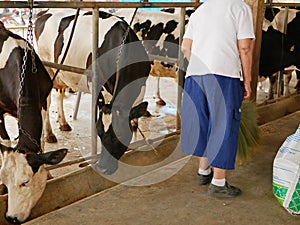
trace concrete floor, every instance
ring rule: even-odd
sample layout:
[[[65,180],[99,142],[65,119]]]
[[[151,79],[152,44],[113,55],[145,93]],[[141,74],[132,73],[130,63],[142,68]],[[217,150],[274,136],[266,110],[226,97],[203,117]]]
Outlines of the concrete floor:
[[[287,137],[294,132],[300,123],[300,111],[261,126],[262,138],[259,147],[253,149],[254,154],[249,161],[237,163],[236,170],[228,173],[228,182],[241,188],[243,192],[241,196],[231,199],[218,199],[207,195],[207,186],[197,186],[196,179],[197,162],[196,158],[185,157],[180,160],[153,172],[131,181],[126,184],[121,184],[78,202],[25,223],[27,225],[51,225],[55,224],[72,225],[78,224],[95,225],[160,225],[196,225],[200,224],[213,225],[226,224],[235,225],[261,224],[266,225],[300,225],[300,218],[289,214],[286,210],[279,205],[272,192],[272,168],[273,160],[280,146]],[[180,167],[184,167],[169,179],[162,179]],[[136,186],[147,182],[148,185]],[[162,182],[156,182],[161,177]]]

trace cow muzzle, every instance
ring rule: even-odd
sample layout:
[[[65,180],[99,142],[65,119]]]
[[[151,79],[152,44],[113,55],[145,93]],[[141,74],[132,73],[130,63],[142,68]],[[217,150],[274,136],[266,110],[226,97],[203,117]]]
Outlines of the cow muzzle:
[[[15,224],[21,224],[21,222],[19,221],[17,217],[11,216],[6,216],[6,220],[10,223]]]

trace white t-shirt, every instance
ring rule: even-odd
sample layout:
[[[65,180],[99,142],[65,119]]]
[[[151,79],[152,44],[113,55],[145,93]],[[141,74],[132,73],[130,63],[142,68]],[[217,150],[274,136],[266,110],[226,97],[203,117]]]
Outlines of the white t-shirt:
[[[253,25],[251,8],[246,3],[241,0],[208,0],[199,7],[191,16],[184,37],[193,40],[192,45],[190,61],[187,70],[186,76],[194,75],[215,74],[242,79],[241,72],[241,64],[237,44],[237,40],[249,38],[255,39]]]

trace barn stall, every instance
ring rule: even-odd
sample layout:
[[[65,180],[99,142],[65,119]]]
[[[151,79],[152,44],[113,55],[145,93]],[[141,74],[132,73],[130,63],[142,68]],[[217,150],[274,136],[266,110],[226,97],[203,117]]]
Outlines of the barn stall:
[[[182,157],[178,148],[178,134],[180,131],[180,124],[178,124],[177,109],[180,110],[180,92],[177,91],[179,85],[165,78],[166,91],[166,95],[171,94],[167,98],[169,103],[167,106],[157,109],[154,103],[149,107],[157,118],[157,122],[152,118],[145,118],[141,127],[144,131],[147,139],[143,139],[142,134],[138,134],[137,141],[132,143],[130,150],[121,160],[127,165],[138,166],[139,171],[133,170],[129,168],[130,173],[128,177],[124,177],[122,173],[113,178],[100,176],[86,164],[92,160],[97,153],[97,139],[95,134],[91,132],[93,124],[88,118],[95,116],[91,114],[91,110],[90,102],[94,102],[95,95],[84,95],[79,107],[78,118],[72,122],[74,131],[66,135],[56,129],[56,133],[62,134],[57,145],[61,145],[74,150],[69,157],[70,161],[65,161],[57,168],[54,166],[50,168],[55,178],[48,182],[46,191],[41,200],[33,211],[31,217],[34,218],[58,208],[59,208],[125,181],[133,178],[167,164]],[[35,1],[33,7],[40,8],[52,7],[59,8],[69,7],[94,8],[94,12],[98,12],[98,8],[106,8],[163,7],[191,7],[195,4],[177,3],[179,4],[161,3],[126,3],[122,4],[114,3],[89,3],[41,2]],[[257,108],[259,116],[259,123],[262,124],[299,110],[299,95],[295,95],[277,99],[272,102],[267,102]],[[252,6],[255,19],[256,35],[259,43],[260,26],[263,10],[263,3],[259,1],[255,2],[248,3]],[[76,96],[70,94],[66,103],[70,105],[68,114],[71,122],[76,98]],[[28,7],[27,2],[15,2],[13,7]],[[151,103],[153,94],[150,87],[147,94],[149,102]],[[6,205],[5,196],[3,196],[2,207],[4,213]],[[259,59],[259,45],[256,45],[255,54]],[[53,200],[54,193],[62,193],[62,194]],[[162,129],[156,129],[157,125],[164,123]],[[153,85],[153,80],[149,79],[147,86]],[[254,71],[257,70],[258,65],[254,64]],[[253,93],[256,93],[256,86],[254,84]],[[46,147],[53,148],[57,148],[50,144]],[[8,7],[9,3],[5,3],[2,7]],[[182,8],[182,15],[184,18],[184,8]],[[55,122],[55,114],[51,119]],[[90,126],[82,126],[82,122]],[[178,97],[174,102],[174,95]],[[83,131],[85,135],[79,134]],[[69,140],[78,139],[73,142]],[[257,80],[253,79],[256,85]],[[53,113],[57,110],[52,109]],[[161,116],[165,114],[169,116]],[[177,120],[177,124],[173,122]]]

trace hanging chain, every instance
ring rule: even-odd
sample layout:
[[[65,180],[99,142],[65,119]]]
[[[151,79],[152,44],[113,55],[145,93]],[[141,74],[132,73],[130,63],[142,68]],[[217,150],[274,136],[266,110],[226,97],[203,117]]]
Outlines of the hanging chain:
[[[29,0],[29,23],[28,27],[26,43],[26,47],[24,50],[23,63],[21,68],[20,81],[20,83],[18,104],[17,110],[18,108],[18,117],[22,116],[21,115],[21,99],[24,93],[23,92],[24,82],[25,78],[25,74],[27,65],[26,65],[28,58],[28,51],[32,52],[31,53],[32,72],[34,75],[37,71],[35,60],[35,53],[33,47],[33,25],[32,21],[33,9],[33,0]],[[38,147],[40,151],[42,151],[40,147],[40,145],[27,131],[22,128],[20,124],[19,125],[19,132],[22,132],[32,143]]]
[[[117,57],[116,66],[117,66],[116,77],[115,86],[113,91],[111,103],[112,103],[115,97],[116,92],[119,80],[119,64],[123,48],[124,45],[127,37],[131,28],[132,23],[137,12],[138,8],[136,8],[134,12],[130,22],[123,36],[119,49]]]
[[[33,21],[32,23],[33,17],[33,6],[32,4],[29,10],[29,22],[27,36],[27,42],[28,42],[32,45],[30,46],[34,46],[33,37]],[[35,60],[35,52],[33,47],[31,47],[31,51],[32,65],[32,73],[34,73],[34,75],[37,71]],[[33,0],[32,3],[33,5]]]

